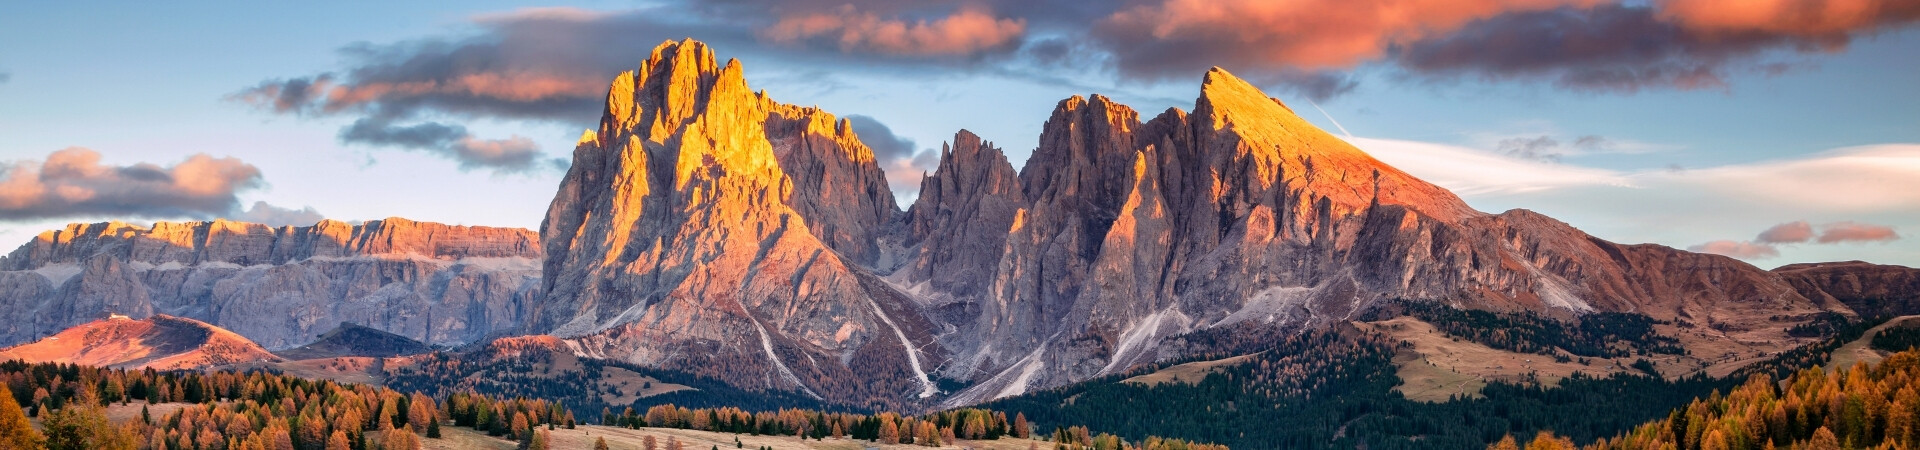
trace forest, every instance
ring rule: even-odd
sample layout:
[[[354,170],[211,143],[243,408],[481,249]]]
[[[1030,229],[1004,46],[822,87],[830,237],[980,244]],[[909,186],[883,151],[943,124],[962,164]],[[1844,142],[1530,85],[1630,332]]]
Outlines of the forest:
[[[261,371],[167,372],[95,368],[75,365],[11,361],[0,363],[0,448],[66,450],[94,449],[195,450],[412,450],[422,448],[423,439],[441,439],[443,426],[464,427],[518,443],[521,449],[548,450],[548,429],[579,426],[574,412],[559,402],[523,397],[506,398],[472,391],[456,391],[439,396],[375,386],[306,379]],[[735,407],[696,409],[658,404],[639,414],[629,407],[617,414],[604,408],[598,421],[606,426],[679,428],[731,433],[821,439],[829,436],[881,443],[935,446],[955,441],[1044,436],[1059,449],[1128,450],[1227,450],[1225,446],[1148,436],[1131,440],[1077,426],[1056,428],[1051,433],[1035,432],[1024,416],[977,409],[963,409],[911,416],[894,413],[862,414],[802,409],[751,411]],[[129,406],[141,401],[139,417],[114,423],[106,409],[112,405]],[[150,406],[166,404],[180,406],[156,415]],[[38,418],[42,425],[36,430],[28,418]]]
[[[1123,438],[1150,434],[1226,444],[1237,448],[1482,448],[1509,436],[1528,436],[1551,430],[1556,438],[1587,442],[1622,433],[1717,391],[1724,392],[1757,375],[1779,379],[1807,367],[1824,364],[1832,352],[1888,318],[1822,320],[1816,325],[1828,336],[1718,379],[1697,375],[1672,380],[1654,376],[1649,365],[1637,364],[1642,373],[1618,374],[1603,378],[1575,375],[1550,388],[1528,383],[1489,382],[1478,397],[1435,403],[1410,401],[1391,389],[1400,382],[1392,362],[1395,345],[1391,340],[1350,328],[1277,338],[1265,349],[1239,341],[1223,343],[1213,336],[1183,337],[1253,355],[1243,363],[1221,367],[1196,384],[1164,383],[1150,386],[1119,381],[1195,359],[1170,361],[1063,387],[990,402],[979,407],[1024,415],[1040,425],[1068,423],[1121,432]],[[1453,323],[1476,326],[1511,327],[1518,332],[1501,335],[1471,332],[1462,339],[1499,337],[1506,349],[1548,352],[1565,345],[1585,345],[1593,355],[1624,351],[1662,353],[1670,338],[1650,334],[1651,319],[1636,315],[1607,315],[1572,324],[1536,316],[1457,311],[1443,306],[1410,313]],[[1207,355],[1217,360],[1224,352]]]
[[[1628,449],[1768,449],[1913,448],[1920,440],[1920,351],[1902,351],[1871,367],[1865,362],[1841,369],[1812,368],[1800,370],[1782,381],[1763,373],[1752,376],[1747,382],[1722,394],[1719,390],[1674,410],[1665,416],[1617,436],[1596,440],[1584,447],[1591,450]],[[1576,440],[1545,432],[1534,435],[1526,448],[1573,448]],[[1509,436],[1489,447],[1495,449],[1518,449],[1518,442]]]

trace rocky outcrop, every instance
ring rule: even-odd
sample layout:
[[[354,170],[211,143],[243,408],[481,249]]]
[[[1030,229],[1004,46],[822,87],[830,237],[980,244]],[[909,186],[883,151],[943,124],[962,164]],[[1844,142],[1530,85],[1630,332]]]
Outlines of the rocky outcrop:
[[[906,286],[908,291],[932,294],[924,299],[927,306],[934,308],[944,322],[966,327],[982,314],[982,308],[996,306],[983,300],[989,298],[1009,230],[1024,203],[1017,173],[1002,152],[972,133],[962,129],[950,144],[943,145],[939,166],[923,179],[918,198],[906,215],[903,245],[908,249],[904,264],[888,276],[896,285]],[[971,332],[961,332],[952,336],[971,336]]]
[[[1863,317],[1880,316],[1896,316],[1920,314],[1920,269],[1894,265],[1881,265],[1858,261],[1792,264],[1777,268],[1772,271],[1780,275],[1808,298],[1835,305],[1834,309],[1848,309]]]
[[[817,109],[780,104],[748,88],[737,60],[720,66],[706,45],[691,40],[661,44],[637,70],[620,74],[612,84],[600,126],[583,136],[540,230],[547,257],[542,284],[545,296],[533,318],[532,329],[568,338],[589,355],[712,375],[747,388],[794,390],[841,403],[889,405],[934,393],[925,373],[941,359],[937,346],[929,345],[934,330],[918,309],[865,268],[882,256],[879,240],[897,209],[874,157],[845,122]]]
[[[160,223],[145,227],[115,222],[74,225],[43,233],[0,261],[0,316],[13,319],[0,324],[0,342],[19,344],[115,313],[141,319],[159,313],[200,320],[234,331],[269,348],[288,348],[304,344],[342,322],[356,323],[435,344],[455,345],[517,330],[537,296],[539,249],[536,234],[524,229],[453,226],[394,218],[353,225],[331,220],[304,227],[276,227],[227,221]]]
[[[144,319],[133,319],[123,316],[113,316],[79,325],[32,343],[0,350],[0,360],[22,360],[33,363],[60,363],[129,369],[192,370],[239,364],[280,362],[281,359],[240,335],[200,321],[161,314]]]
[[[1636,312],[1664,321],[1685,345],[1713,343],[1715,359],[1762,355],[1792,345],[1781,330],[1827,308],[1778,276],[1726,257],[1690,253],[1660,246],[1614,244],[1528,210],[1480,213],[1448,191],[1388,166],[1299,118],[1291,109],[1223,70],[1207,72],[1192,113],[1171,108],[1149,119],[1103,96],[1073,97],[1058,103],[1026,165],[1016,173],[1001,150],[962,130],[942,151],[939,168],[922,180],[921,195],[905,214],[898,214],[871,153],[845,125],[823,111],[780,104],[748,89],[738,62],[717,63],[706,45],[685,41],[662,44],[638,69],[615,78],[599,128],[586,132],[542,226],[544,298],[529,330],[556,334],[581,354],[709,374],[749,388],[791,389],[833,401],[875,405],[925,405],[938,376],[972,385],[944,400],[952,406],[1072,382],[1206,349],[1162,343],[1186,333],[1252,324],[1298,330],[1352,319],[1389,299],[1410,299],[1492,310],[1527,310],[1570,320],[1594,312]]]
[[[1450,192],[1388,166],[1297,117],[1289,108],[1221,69],[1206,74],[1193,114],[1171,109],[1143,123],[1136,112],[1099,95],[1059,102],[1021,176],[1025,201],[1009,229],[994,287],[972,327],[978,334],[942,341],[979,344],[948,349],[955,356],[942,375],[978,383],[947,402],[957,405],[1122,371],[1137,364],[1184,356],[1159,344],[1169,336],[1252,321],[1304,328],[1348,319],[1386,299],[1429,300],[1482,309],[1534,311],[1570,319],[1596,311],[1634,312],[1713,328],[1716,334],[1688,335],[1683,341],[1731,341],[1734,353],[1756,355],[1784,348],[1776,321],[1799,320],[1821,309],[1772,274],[1731,259],[1647,245],[1620,245],[1594,238],[1563,223],[1522,209],[1494,215],[1475,211]]]

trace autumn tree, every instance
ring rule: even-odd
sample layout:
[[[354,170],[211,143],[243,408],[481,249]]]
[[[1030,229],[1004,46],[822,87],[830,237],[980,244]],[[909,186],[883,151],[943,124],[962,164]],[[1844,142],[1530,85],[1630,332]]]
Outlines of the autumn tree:
[[[58,450],[133,449],[137,447],[136,438],[111,425],[105,415],[103,409],[92,401],[81,401],[77,399],[64,407],[47,415],[42,424],[45,430],[46,446],[49,450]]]
[[[326,444],[326,450],[352,450],[352,444],[347,435],[344,431],[336,430],[328,437]]]
[[[611,450],[607,443],[604,437],[598,437],[593,447],[593,450]]]
[[[652,435],[645,435],[642,440],[642,446],[643,450],[659,450],[656,438]]]
[[[12,392],[5,383],[0,383],[0,448],[19,449],[35,449],[40,447],[44,439],[31,425],[20,405],[16,402]]]
[[[422,446],[419,438],[412,430],[412,425],[407,425],[386,433],[383,436],[381,449],[385,450],[420,450]]]
[[[898,426],[890,416],[883,416],[880,421],[881,423],[878,435],[880,444],[896,444],[900,443],[901,432]]]
[[[1017,413],[1013,425],[1013,433],[1014,437],[1023,439],[1031,437],[1031,426],[1023,413]]]
[[[529,450],[549,450],[550,442],[550,433],[543,429],[534,431],[526,447]]]

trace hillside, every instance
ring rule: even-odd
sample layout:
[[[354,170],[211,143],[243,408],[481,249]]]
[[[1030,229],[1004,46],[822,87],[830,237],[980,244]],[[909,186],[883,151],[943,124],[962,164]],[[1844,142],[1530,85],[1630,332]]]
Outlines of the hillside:
[[[343,322],[337,327],[319,336],[317,340],[302,346],[275,353],[288,360],[302,360],[345,357],[386,357],[417,354],[431,352],[433,348],[421,342],[398,335],[367,327]]]
[[[34,342],[0,350],[0,360],[24,360],[32,362],[64,363],[119,368],[148,368],[160,370],[202,369],[234,364],[279,362],[283,360],[238,334],[195,320],[164,315],[156,315],[149,318],[137,320],[116,316],[80,325]]]

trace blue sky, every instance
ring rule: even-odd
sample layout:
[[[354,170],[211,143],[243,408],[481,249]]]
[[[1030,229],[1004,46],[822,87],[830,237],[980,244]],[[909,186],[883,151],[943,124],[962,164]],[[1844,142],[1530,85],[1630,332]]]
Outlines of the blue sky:
[[[1920,266],[1920,176],[1920,51],[1920,6],[1913,1],[1817,0],[1732,2],[1704,11],[1692,0],[1646,2],[1461,0],[1413,22],[1357,11],[1314,12],[1325,0],[1279,2],[1143,0],[1122,3],[966,1],[933,2],[688,0],[552,4],[509,2],[333,2],[318,4],[88,2],[0,6],[0,179],[0,242],[16,243],[67,222],[181,220],[226,217],[289,223],[398,217],[463,224],[536,227],[563,171],[552,167],[599,112],[589,101],[617,69],[635,66],[663,39],[694,37],[743,62],[750,82],[781,101],[871,118],[861,135],[879,152],[900,197],[911,199],[919,171],[932,169],[927,154],[964,127],[1002,146],[1018,166],[1030,152],[1054,103],[1070,95],[1103,93],[1146,113],[1190,107],[1206,65],[1219,65],[1258,83],[1314,122],[1399,167],[1455,190],[1482,211],[1534,208],[1603,238],[1730,253],[1767,268],[1791,262],[1852,259]],[[456,77],[504,82],[410,97],[372,88]],[[279,95],[311,81],[373,93],[358,103]],[[56,167],[82,167],[69,185],[34,181]],[[1805,223],[1804,239],[1759,236],[1763,230]],[[1450,2],[1381,0],[1356,4],[1412,7]],[[48,186],[92,189],[91,195],[66,196]],[[1782,2],[1813,9],[1768,16]]]

